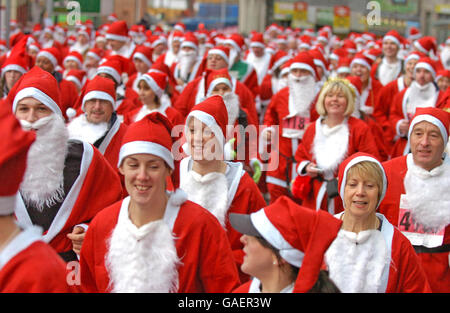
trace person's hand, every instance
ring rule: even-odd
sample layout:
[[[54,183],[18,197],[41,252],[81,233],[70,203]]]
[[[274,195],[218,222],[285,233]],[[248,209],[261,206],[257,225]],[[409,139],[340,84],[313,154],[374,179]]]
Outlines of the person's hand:
[[[84,228],[80,226],[76,226],[73,230],[72,233],[67,234],[67,236],[72,242],[73,248],[72,248],[75,253],[79,255],[80,253],[82,244],[86,233]]]
[[[400,135],[405,136],[408,134],[409,126],[409,121],[405,119],[401,121],[399,125],[399,131]]]
[[[263,137],[263,138],[266,142],[270,142],[271,140],[272,135],[272,131],[273,130],[269,129],[268,130],[264,132]]]
[[[182,80],[178,78],[176,78],[176,81],[177,85],[184,85],[184,84],[183,80]]]
[[[260,163],[259,162],[255,162],[252,164],[252,168],[254,173],[252,177],[255,183],[258,184],[262,174],[261,169]]]
[[[319,169],[318,171],[317,168],[317,164],[310,162],[306,167],[305,169],[307,174],[308,175],[312,178],[313,178],[317,177],[320,173]]]

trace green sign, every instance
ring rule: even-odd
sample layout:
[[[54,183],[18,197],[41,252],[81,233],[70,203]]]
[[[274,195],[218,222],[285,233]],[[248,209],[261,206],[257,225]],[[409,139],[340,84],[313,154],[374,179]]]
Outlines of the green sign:
[[[100,13],[100,0],[75,0],[75,1],[80,3],[80,9],[81,13]],[[54,0],[54,9],[53,7],[54,12],[62,13],[66,13],[68,12],[67,8],[63,6],[63,7],[60,5],[67,5],[67,1]]]
[[[381,11],[387,13],[394,13],[405,14],[414,15],[419,13],[419,1],[417,0],[398,1],[388,0],[374,0],[379,3],[381,8]]]

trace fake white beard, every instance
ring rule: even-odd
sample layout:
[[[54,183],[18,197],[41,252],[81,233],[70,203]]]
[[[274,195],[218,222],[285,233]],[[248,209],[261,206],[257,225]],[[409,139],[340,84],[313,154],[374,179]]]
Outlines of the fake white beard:
[[[181,263],[177,254],[174,237],[169,227],[163,220],[159,220],[151,222],[138,228],[129,220],[127,207],[126,219],[119,218],[119,221],[112,233],[109,243],[109,249],[105,260],[108,271],[111,278],[110,287],[112,292],[125,293],[157,293],[177,292],[179,284],[177,266]]]
[[[179,51],[179,63],[180,78],[184,80],[187,80],[193,66],[195,62],[197,57],[197,53],[194,51],[187,52],[183,51]]]
[[[318,123],[316,125],[316,132],[313,143],[313,155],[319,168],[332,173],[337,169],[340,163],[344,160],[347,155],[349,136],[349,129],[347,123],[345,122],[330,129],[326,124]]]
[[[224,229],[225,225],[226,214],[228,210],[228,185],[226,177],[224,174],[215,172],[207,174],[203,176],[190,169],[185,178],[181,180],[180,188],[186,192],[189,200],[198,204],[206,209],[216,217]]]
[[[280,77],[277,81],[276,91],[278,92],[279,91],[284,88],[288,86],[288,80],[289,79]]]
[[[310,75],[299,77],[289,74],[288,80],[289,92],[289,116],[298,115],[308,117],[310,116],[310,108],[313,101],[316,95],[314,91],[315,89],[315,82],[314,78]]]
[[[392,81],[396,79],[398,74],[400,71],[401,64],[402,63],[398,62],[392,64],[388,63],[385,59],[383,59],[380,65],[379,74],[380,82],[381,82],[383,86]]]
[[[443,64],[445,69],[450,70],[450,47],[448,47],[446,46],[442,51],[440,55],[442,63]]]
[[[408,96],[408,112],[414,114],[416,108],[423,107],[434,107],[436,101],[437,91],[433,83],[430,82],[423,86],[419,85],[416,81],[413,81],[410,87],[411,89]]]
[[[237,60],[238,55],[238,51],[237,53],[236,49],[232,48],[231,50],[230,48],[230,53],[229,58],[230,62],[229,63],[229,68],[231,68],[238,59]]]
[[[27,159],[27,168],[20,189],[21,194],[26,204],[34,206],[40,211],[44,210],[44,206],[51,206],[64,199],[64,173],[63,173],[68,146],[67,144],[68,136],[68,132],[62,118],[53,113],[50,116],[42,118],[32,124],[20,119],[23,130],[37,129],[36,134],[36,140],[30,148]]]
[[[87,79],[91,80],[95,77],[97,72],[97,68],[95,67],[91,67],[86,70]]]
[[[409,204],[412,216],[418,223],[426,227],[441,229],[450,223],[450,194],[447,187],[450,186],[450,162],[447,157],[442,164],[431,171],[427,171],[418,166],[414,165],[413,162],[408,163],[408,170],[405,176],[404,183],[406,194],[407,203]]]
[[[368,230],[359,232],[358,234],[344,230],[340,230],[336,238],[325,253],[325,261],[328,266],[330,278],[332,279],[342,292],[347,293],[374,293],[378,292],[384,267],[390,263],[390,259],[384,238],[380,231],[376,230]]]
[[[233,92],[229,92],[225,94],[222,97],[226,106],[228,114],[228,125],[234,125],[236,121],[239,114],[240,103],[239,96]]]
[[[108,123],[104,122],[97,124],[91,123],[87,121],[85,114],[83,114],[78,117],[68,124],[67,128],[69,133],[69,139],[75,139],[87,142],[93,144],[100,138],[104,135],[108,128]]]

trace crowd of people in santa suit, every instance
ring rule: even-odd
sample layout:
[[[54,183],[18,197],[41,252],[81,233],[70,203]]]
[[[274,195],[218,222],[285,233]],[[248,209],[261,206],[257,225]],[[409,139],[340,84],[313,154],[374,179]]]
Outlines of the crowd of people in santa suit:
[[[191,32],[180,22],[169,28],[129,25],[112,13],[106,23],[96,28],[90,20],[69,29],[59,25],[41,28],[39,24],[26,33],[12,20],[8,49],[1,42],[0,128],[4,136],[0,143],[0,292],[258,292],[450,292],[450,172],[449,147],[450,107],[450,36],[443,44],[413,28],[404,37],[394,29],[381,36],[368,32],[337,37],[327,25],[318,29],[291,29],[272,24],[263,32],[225,33],[200,26]]]

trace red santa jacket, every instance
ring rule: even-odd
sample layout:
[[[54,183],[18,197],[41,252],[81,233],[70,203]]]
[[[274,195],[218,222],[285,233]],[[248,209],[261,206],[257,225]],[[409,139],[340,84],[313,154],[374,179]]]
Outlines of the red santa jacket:
[[[183,293],[206,292],[230,292],[239,285],[239,279],[237,271],[226,235],[216,218],[203,208],[192,202],[186,201],[180,205],[171,229],[175,238],[175,246],[182,263],[178,268],[179,287],[178,292]],[[104,257],[108,254],[108,241],[117,223],[122,201],[120,201],[100,212],[93,220],[86,234],[81,253],[80,259],[82,287],[89,292],[108,292],[110,280]]]
[[[271,155],[270,162],[278,162],[278,166],[274,169],[267,172],[266,182],[277,185],[284,188],[288,188],[290,181],[296,177],[295,168],[293,168],[293,157],[301,140],[288,138],[282,136],[284,127],[283,123],[289,114],[289,87],[285,87],[274,95],[266,111],[263,124],[270,127],[275,126],[279,127],[278,140],[278,149],[271,147],[266,148]],[[319,116],[315,109],[315,99],[312,103],[310,109],[310,123],[313,123]],[[308,125],[308,120],[302,127],[304,131]],[[264,142],[260,142],[260,149],[264,148]]]
[[[69,274],[66,270],[66,265],[54,250],[41,240],[41,232],[39,228],[35,227],[29,227],[23,231],[8,244],[0,253],[0,293],[62,293],[75,292],[77,289],[77,279],[75,275],[71,281],[74,285],[69,285],[68,280]]]
[[[373,155],[378,158],[378,150],[374,139],[370,129],[364,121],[350,116],[347,121],[349,132],[349,136],[346,156],[349,156],[357,152],[365,152]],[[314,123],[310,124],[306,130],[303,139],[295,153],[295,159],[298,163],[297,171],[301,172],[308,162],[318,163],[313,154],[314,142],[316,135],[317,124],[322,122],[320,118]],[[318,179],[314,179],[311,181],[312,187],[309,194],[302,204],[305,206],[315,210],[322,209],[328,211],[328,203],[326,195],[328,195],[324,191],[325,182]],[[334,213],[340,213],[343,209],[342,200],[338,195],[334,199]],[[336,179],[339,164],[333,174]],[[319,191],[323,199],[317,200],[319,195]],[[333,151],[329,151],[329,155],[333,155]]]
[[[407,157],[411,157],[411,153],[407,155],[398,157],[383,163],[388,181],[388,188],[385,196],[379,207],[379,212],[383,214],[395,226],[399,225],[400,199],[401,195],[405,194],[404,179],[408,170]],[[433,253],[418,253],[432,290],[435,292],[450,292],[450,282],[449,253],[447,249],[447,252]],[[443,245],[450,245],[450,224],[445,229]]]
[[[43,237],[45,242],[49,243],[58,253],[62,253],[72,250],[72,242],[67,236],[77,224],[88,224],[97,213],[107,206],[121,199],[122,195],[122,187],[116,169],[112,168],[100,152],[89,143],[82,142],[83,150],[80,172],[70,191],[66,196],[48,230]],[[28,226],[32,225],[31,219],[21,197],[18,198],[15,214],[19,222]]]

